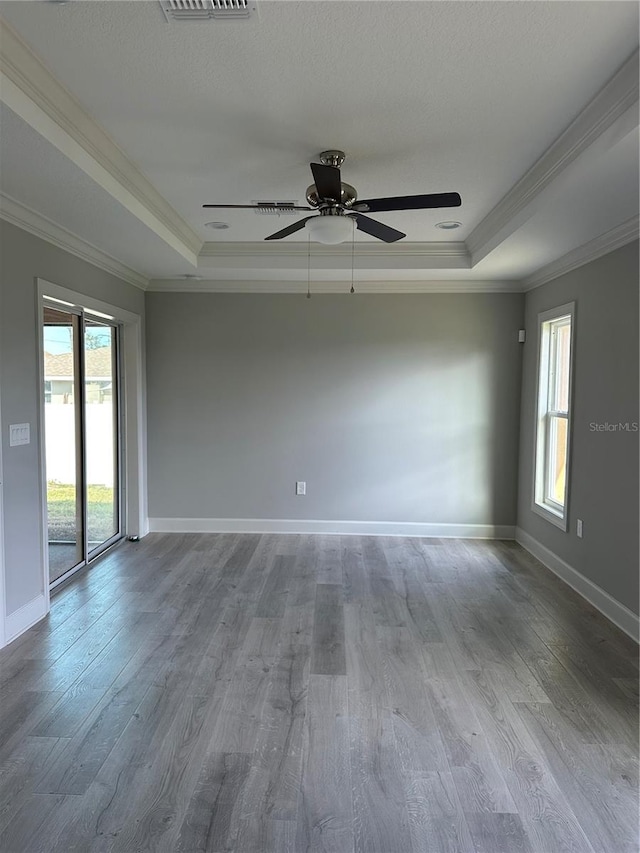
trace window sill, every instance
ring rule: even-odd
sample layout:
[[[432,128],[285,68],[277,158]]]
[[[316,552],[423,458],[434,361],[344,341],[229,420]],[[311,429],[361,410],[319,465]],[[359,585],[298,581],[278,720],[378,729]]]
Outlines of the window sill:
[[[561,514],[544,505],[539,504],[534,501],[532,505],[532,510],[537,514],[566,533],[568,525],[567,513]]]

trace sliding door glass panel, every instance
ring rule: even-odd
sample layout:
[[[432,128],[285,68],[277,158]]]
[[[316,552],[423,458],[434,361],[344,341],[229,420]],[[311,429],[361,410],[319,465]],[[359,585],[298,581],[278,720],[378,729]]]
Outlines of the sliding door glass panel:
[[[50,582],[53,582],[84,561],[82,486],[82,453],[80,423],[79,341],[80,319],[78,315],[45,306],[43,331],[44,373],[45,452],[46,466],[49,564]]]
[[[89,556],[119,534],[119,474],[118,421],[117,330],[112,326],[85,316],[83,357],[84,361],[86,504],[87,548]]]

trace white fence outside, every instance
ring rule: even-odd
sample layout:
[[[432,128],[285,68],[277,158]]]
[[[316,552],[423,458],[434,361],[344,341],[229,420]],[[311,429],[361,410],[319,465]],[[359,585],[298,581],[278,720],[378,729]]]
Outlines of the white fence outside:
[[[57,403],[45,403],[46,471],[47,480],[68,484],[75,483],[75,436],[74,405]],[[88,404],[86,408],[86,426],[88,439],[87,454],[87,484],[114,487],[113,452],[113,408],[111,402]]]

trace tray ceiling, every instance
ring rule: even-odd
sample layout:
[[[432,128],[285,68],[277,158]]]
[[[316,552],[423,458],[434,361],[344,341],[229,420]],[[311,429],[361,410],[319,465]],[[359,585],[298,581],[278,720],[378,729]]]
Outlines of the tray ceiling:
[[[638,8],[635,3],[585,2],[306,2],[264,0],[251,20],[168,24],[156,0],[71,2],[0,3],[0,12],[9,25],[2,38],[2,191],[18,203],[87,241],[145,278],[166,279],[197,273],[214,280],[294,281],[306,274],[306,259],[290,245],[307,243],[303,231],[283,244],[263,246],[262,238],[292,221],[291,217],[259,216],[251,211],[202,211],[202,202],[250,203],[254,199],[303,199],[311,179],[308,164],[323,148],[338,147],[348,152],[342,175],[363,197],[457,191],[464,197],[462,209],[381,214],[377,217],[408,236],[385,255],[375,240],[358,233],[359,270],[372,281],[456,279],[508,281],[525,278],[579,246],[624,226],[638,214],[637,66]],[[320,246],[316,254],[318,279],[344,280],[351,260]],[[448,233],[435,228],[436,222],[453,218],[463,227]],[[548,153],[544,181],[530,171]],[[204,226],[211,219],[227,221],[229,229],[217,232]],[[608,83],[606,99],[590,110],[589,104]],[[572,134],[567,152],[557,147],[569,127]],[[627,70],[615,85],[608,84],[625,62]]]

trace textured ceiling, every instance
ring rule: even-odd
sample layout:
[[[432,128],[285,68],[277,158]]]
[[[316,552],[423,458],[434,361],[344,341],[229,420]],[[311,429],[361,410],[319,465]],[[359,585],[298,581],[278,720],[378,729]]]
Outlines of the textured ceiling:
[[[250,203],[254,199],[295,199],[302,202],[311,177],[307,163],[326,147],[341,147],[348,153],[342,176],[364,197],[451,191],[461,192],[464,207],[456,210],[389,213],[378,217],[407,233],[409,242],[462,241],[576,116],[638,45],[638,7],[630,2],[330,2],[261,0],[257,17],[248,22],[166,23],[157,0],[72,2],[1,2],[0,11],[53,73],[82,103],[203,241],[256,241],[294,220],[244,212],[202,211],[202,202]],[[554,199],[520,247],[511,241],[513,271],[525,272],[620,222],[634,202],[622,172],[636,157],[631,143],[614,161],[597,163],[570,193],[571,203]],[[148,242],[136,250],[129,228],[117,226],[104,193],[75,190],[78,181],[68,180],[74,196],[65,207],[59,187],[60,214],[78,234],[85,228],[95,242],[104,233],[104,249],[149,275],[176,274],[175,263],[166,264]],[[35,184],[26,167],[11,183],[11,194],[34,207],[45,206],[55,190],[55,178]],[[509,276],[509,240],[495,258],[495,272]],[[621,205],[602,196],[606,176],[621,187]],[[463,221],[463,228],[448,234],[433,226],[449,217]],[[211,219],[228,221],[230,229],[219,233],[203,227]],[[13,130],[2,152],[8,163],[16,153]],[[554,237],[559,221],[568,225],[566,239]],[[482,276],[492,275],[491,257],[482,264]],[[95,203],[86,221],[78,212]],[[541,253],[531,250],[540,240],[545,246]]]

